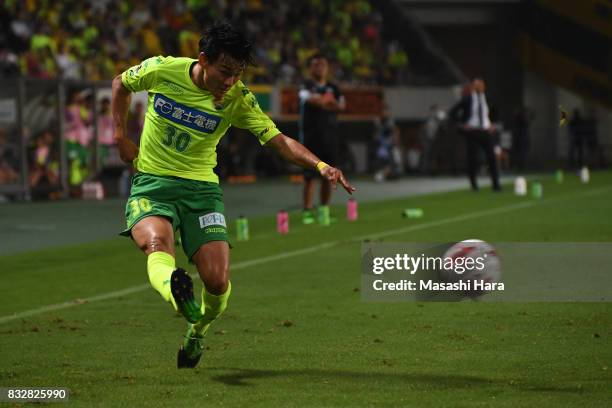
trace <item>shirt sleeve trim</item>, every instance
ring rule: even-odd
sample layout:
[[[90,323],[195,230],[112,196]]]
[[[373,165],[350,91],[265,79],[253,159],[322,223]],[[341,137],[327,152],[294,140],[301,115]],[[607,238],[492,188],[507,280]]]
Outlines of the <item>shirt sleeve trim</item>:
[[[273,138],[277,136],[282,133],[279,129],[275,127],[271,129],[258,140],[260,140],[260,144],[263,145],[270,141]]]
[[[124,71],[121,76],[121,78],[123,86],[131,92],[133,93],[135,92],[134,90],[129,83],[127,83],[126,79],[127,75],[127,71]]]

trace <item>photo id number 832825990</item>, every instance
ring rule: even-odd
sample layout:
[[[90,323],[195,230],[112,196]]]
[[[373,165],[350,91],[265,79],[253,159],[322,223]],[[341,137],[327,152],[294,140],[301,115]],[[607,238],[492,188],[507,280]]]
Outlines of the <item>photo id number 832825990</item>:
[[[69,390],[65,388],[17,388],[4,387],[0,389],[0,402],[40,402],[67,401],[69,398]]]

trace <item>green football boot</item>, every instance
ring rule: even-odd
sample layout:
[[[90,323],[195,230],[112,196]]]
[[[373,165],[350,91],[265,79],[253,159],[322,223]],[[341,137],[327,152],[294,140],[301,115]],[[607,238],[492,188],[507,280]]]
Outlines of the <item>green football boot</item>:
[[[177,368],[195,368],[202,356],[204,349],[204,338],[202,335],[198,334],[193,331],[192,325],[189,325],[185,338],[178,351],[177,358]]]
[[[188,322],[193,323],[200,321],[202,314],[200,306],[195,299],[193,291],[193,283],[191,278],[185,270],[181,268],[177,268],[171,275],[171,293],[178,311],[183,315]]]

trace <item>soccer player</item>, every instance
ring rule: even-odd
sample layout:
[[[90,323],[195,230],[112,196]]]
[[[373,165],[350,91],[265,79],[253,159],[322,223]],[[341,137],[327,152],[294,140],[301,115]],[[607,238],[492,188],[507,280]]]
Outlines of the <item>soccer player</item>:
[[[255,97],[240,80],[241,73],[252,63],[251,45],[242,34],[226,22],[216,24],[207,30],[199,43],[200,51],[197,59],[166,57],[152,57],[127,70],[112,81],[112,109],[115,131],[114,135],[123,161],[133,164],[137,171],[132,181],[131,194],[126,205],[127,228],[121,235],[130,236],[147,257],[147,270],[152,287],[190,322],[177,357],[178,368],[195,367],[204,351],[203,339],[212,322],[226,309],[231,290],[229,271],[229,247],[222,192],[213,169],[216,165],[216,145],[231,125],[250,130],[262,145],[271,146],[283,159],[306,168],[315,169],[334,187],[339,182],[349,194],[355,191],[341,171],[325,163],[298,142],[282,134],[270,118],[261,111]],[[148,106],[139,148],[127,137],[126,124],[130,93],[148,90]],[[189,260],[195,264],[204,285],[201,306],[194,297],[192,280],[187,272],[175,265],[174,231],[179,229],[183,249]]]
[[[337,113],[345,109],[345,101],[338,87],[327,80],[329,69],[328,60],[323,54],[317,53],[307,60],[310,78],[301,85],[299,93],[300,109],[300,140],[306,147],[325,161],[332,163],[336,162],[338,149],[336,136],[337,128]],[[306,167],[304,171],[303,210],[302,220],[304,224],[311,224],[315,221],[312,213],[313,205],[314,181],[315,177],[322,176],[320,191],[320,205],[325,206],[330,204],[332,190],[332,180],[318,173],[311,168]]]

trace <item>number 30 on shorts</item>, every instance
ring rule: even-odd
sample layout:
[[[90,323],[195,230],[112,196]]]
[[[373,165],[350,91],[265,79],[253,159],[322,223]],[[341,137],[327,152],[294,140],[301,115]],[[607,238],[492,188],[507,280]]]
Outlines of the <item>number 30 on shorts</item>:
[[[130,210],[130,217],[137,217],[141,212],[145,213],[151,211],[152,207],[150,201],[146,198],[140,198],[138,199],[134,199],[129,202]]]

